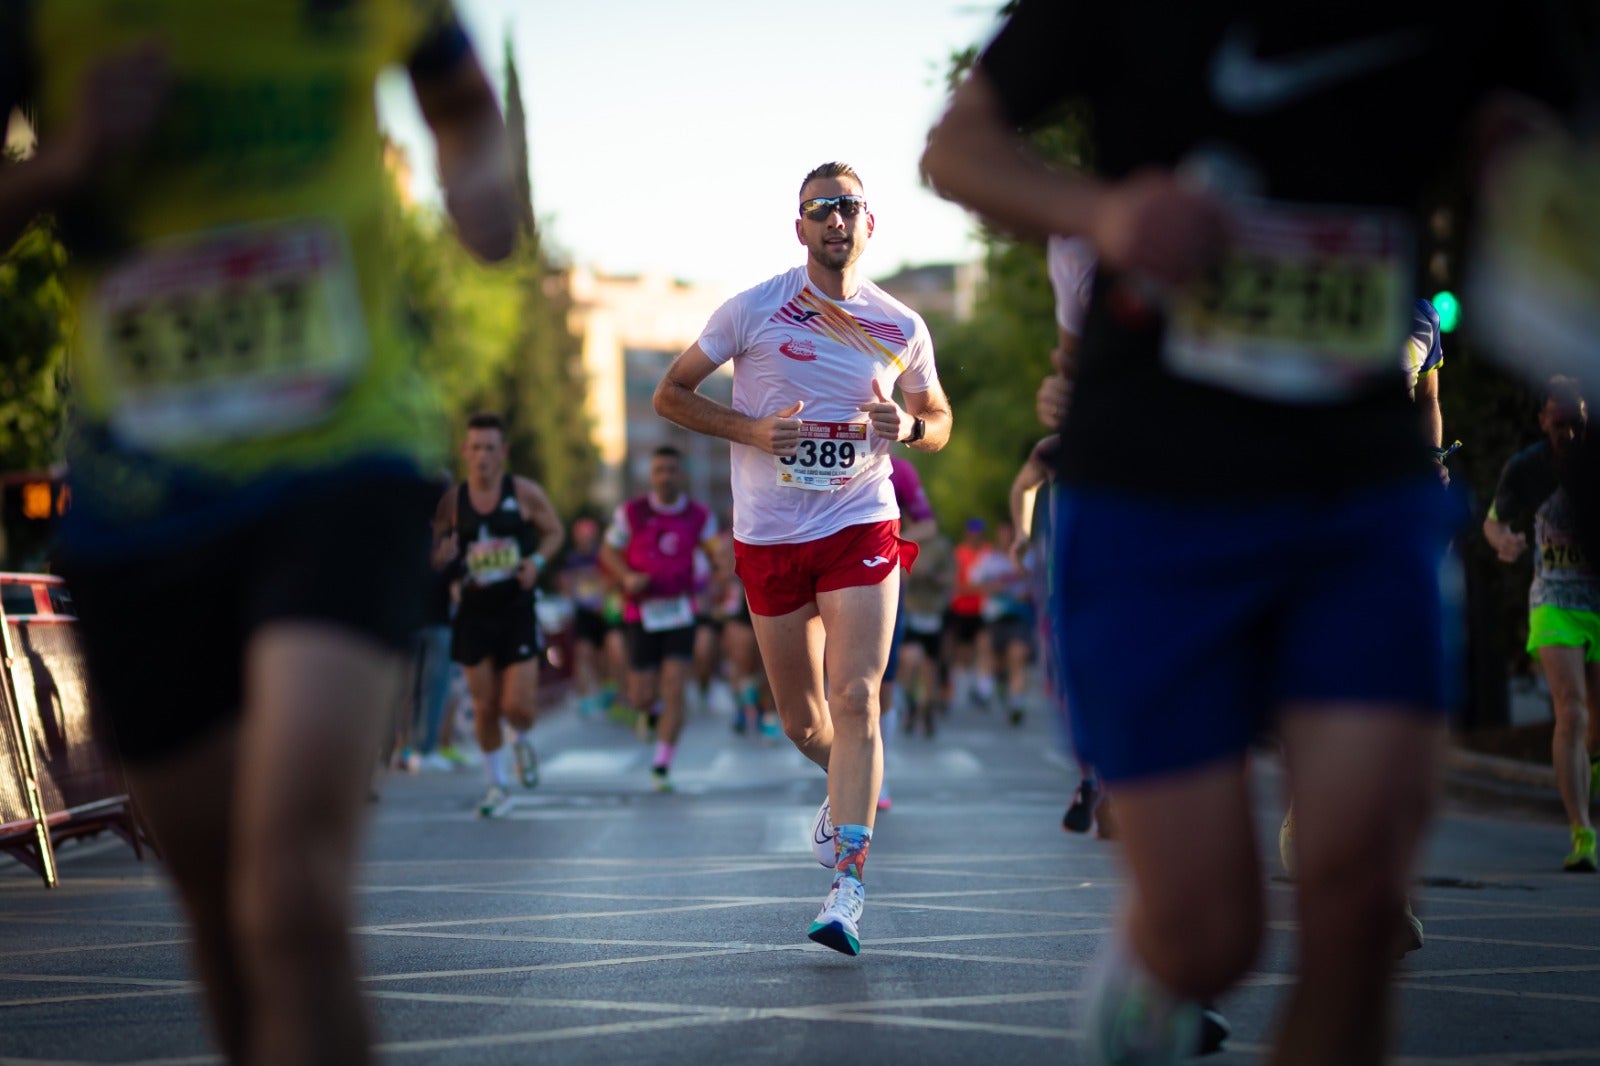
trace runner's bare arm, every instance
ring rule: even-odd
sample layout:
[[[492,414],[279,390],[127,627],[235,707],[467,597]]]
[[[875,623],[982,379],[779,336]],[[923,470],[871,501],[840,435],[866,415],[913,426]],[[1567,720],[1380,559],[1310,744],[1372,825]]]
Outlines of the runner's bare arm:
[[[627,565],[622,552],[607,540],[603,540],[600,547],[599,558],[602,569],[615,579],[624,592],[631,594],[639,594],[649,585],[649,575],[631,570]]]
[[[419,107],[436,140],[439,178],[447,208],[463,245],[487,262],[503,260],[512,252],[516,240],[517,217],[514,169],[497,98],[475,56],[469,51],[449,69],[411,77]]]
[[[1009,510],[1012,526],[1019,540],[1027,540],[1023,532],[1028,528],[1024,506],[1028,491],[1036,489],[1048,479],[1049,472],[1045,465],[1030,455],[1018,472],[1013,481],[1009,495]]]
[[[516,476],[514,480],[516,495],[524,516],[538,530],[540,539],[535,552],[547,560],[553,559],[565,540],[565,527],[547,496],[537,483],[527,478]]]
[[[1049,354],[1054,371],[1042,380],[1036,396],[1036,413],[1040,423],[1052,430],[1059,430],[1064,422],[1070,402],[1073,377],[1075,373],[1078,336],[1058,327],[1058,346]]]
[[[804,406],[800,400],[779,411],[759,419],[743,414],[700,394],[697,388],[718,366],[695,343],[679,355],[668,368],[654,393],[654,408],[657,414],[686,429],[759,448],[773,455],[794,455],[798,446],[800,422],[796,417]]]
[[[1525,534],[1517,532],[1508,524],[1500,521],[1492,509],[1483,522],[1483,532],[1488,543],[1495,551],[1500,561],[1507,563],[1515,562],[1527,548],[1527,539]]]
[[[80,86],[77,110],[58,132],[43,140],[32,158],[0,168],[0,249],[9,248],[36,215],[70,199],[107,159],[137,146],[149,133],[160,113],[171,82],[170,64],[160,46],[148,43],[104,59],[89,71]],[[0,121],[6,120],[19,100],[0,98]]]
[[[712,536],[701,541],[699,547],[713,567],[709,581],[720,591],[732,575],[732,558],[727,558],[720,537]]]
[[[1183,183],[1168,171],[1144,170],[1110,184],[1083,175],[1054,170],[1032,153],[1005,117],[997,91],[981,68],[974,70],[954,93],[949,109],[932,130],[922,160],[922,174],[939,195],[965,205],[1003,228],[1025,235],[1083,235],[1090,239],[1106,264],[1170,283],[1181,283],[1213,259],[1225,245],[1228,232],[1227,214],[1215,198]]]
[[[939,383],[935,382],[930,389],[918,392],[903,392],[906,412],[913,418],[921,418],[925,424],[925,431],[922,440],[910,443],[908,447],[927,452],[940,451],[948,442],[953,423],[953,413],[946,394]]]
[[[445,570],[458,556],[460,551],[458,538],[455,530],[457,490],[453,485],[443,496],[436,507],[433,522],[433,543],[432,564],[435,570]]]
[[[1418,376],[1414,397],[1418,410],[1423,434],[1429,446],[1436,449],[1442,447],[1443,437],[1442,418],[1439,393],[1439,369],[1435,369]]]

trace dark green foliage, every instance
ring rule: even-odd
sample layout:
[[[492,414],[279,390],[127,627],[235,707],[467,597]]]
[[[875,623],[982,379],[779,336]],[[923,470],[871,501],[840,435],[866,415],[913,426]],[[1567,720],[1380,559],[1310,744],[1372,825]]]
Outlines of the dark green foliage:
[[[69,308],[63,280],[65,253],[46,223],[38,223],[27,230],[0,262],[0,471],[42,470],[60,459],[61,428],[66,395],[65,358]]]

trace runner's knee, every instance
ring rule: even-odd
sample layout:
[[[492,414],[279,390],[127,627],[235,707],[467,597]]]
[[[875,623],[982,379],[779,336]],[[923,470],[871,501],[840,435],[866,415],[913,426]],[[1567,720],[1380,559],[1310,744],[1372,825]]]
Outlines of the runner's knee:
[[[877,705],[879,685],[876,681],[864,678],[851,678],[832,688],[830,692],[830,710],[837,722],[842,716],[858,720],[867,718]]]

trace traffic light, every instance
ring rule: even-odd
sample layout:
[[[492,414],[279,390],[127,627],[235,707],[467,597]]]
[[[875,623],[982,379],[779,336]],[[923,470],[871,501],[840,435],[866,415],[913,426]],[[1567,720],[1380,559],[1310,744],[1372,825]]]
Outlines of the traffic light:
[[[1460,304],[1454,293],[1449,290],[1442,290],[1432,295],[1431,302],[1439,316],[1441,332],[1446,333],[1453,332],[1459,324],[1460,312]]]

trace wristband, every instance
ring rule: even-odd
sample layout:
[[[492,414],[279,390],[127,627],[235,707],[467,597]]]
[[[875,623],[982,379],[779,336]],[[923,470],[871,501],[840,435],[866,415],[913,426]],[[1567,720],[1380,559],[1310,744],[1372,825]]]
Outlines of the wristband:
[[[535,564],[536,568],[542,572],[545,568],[546,564],[546,559],[542,554],[535,552],[530,558]]]

